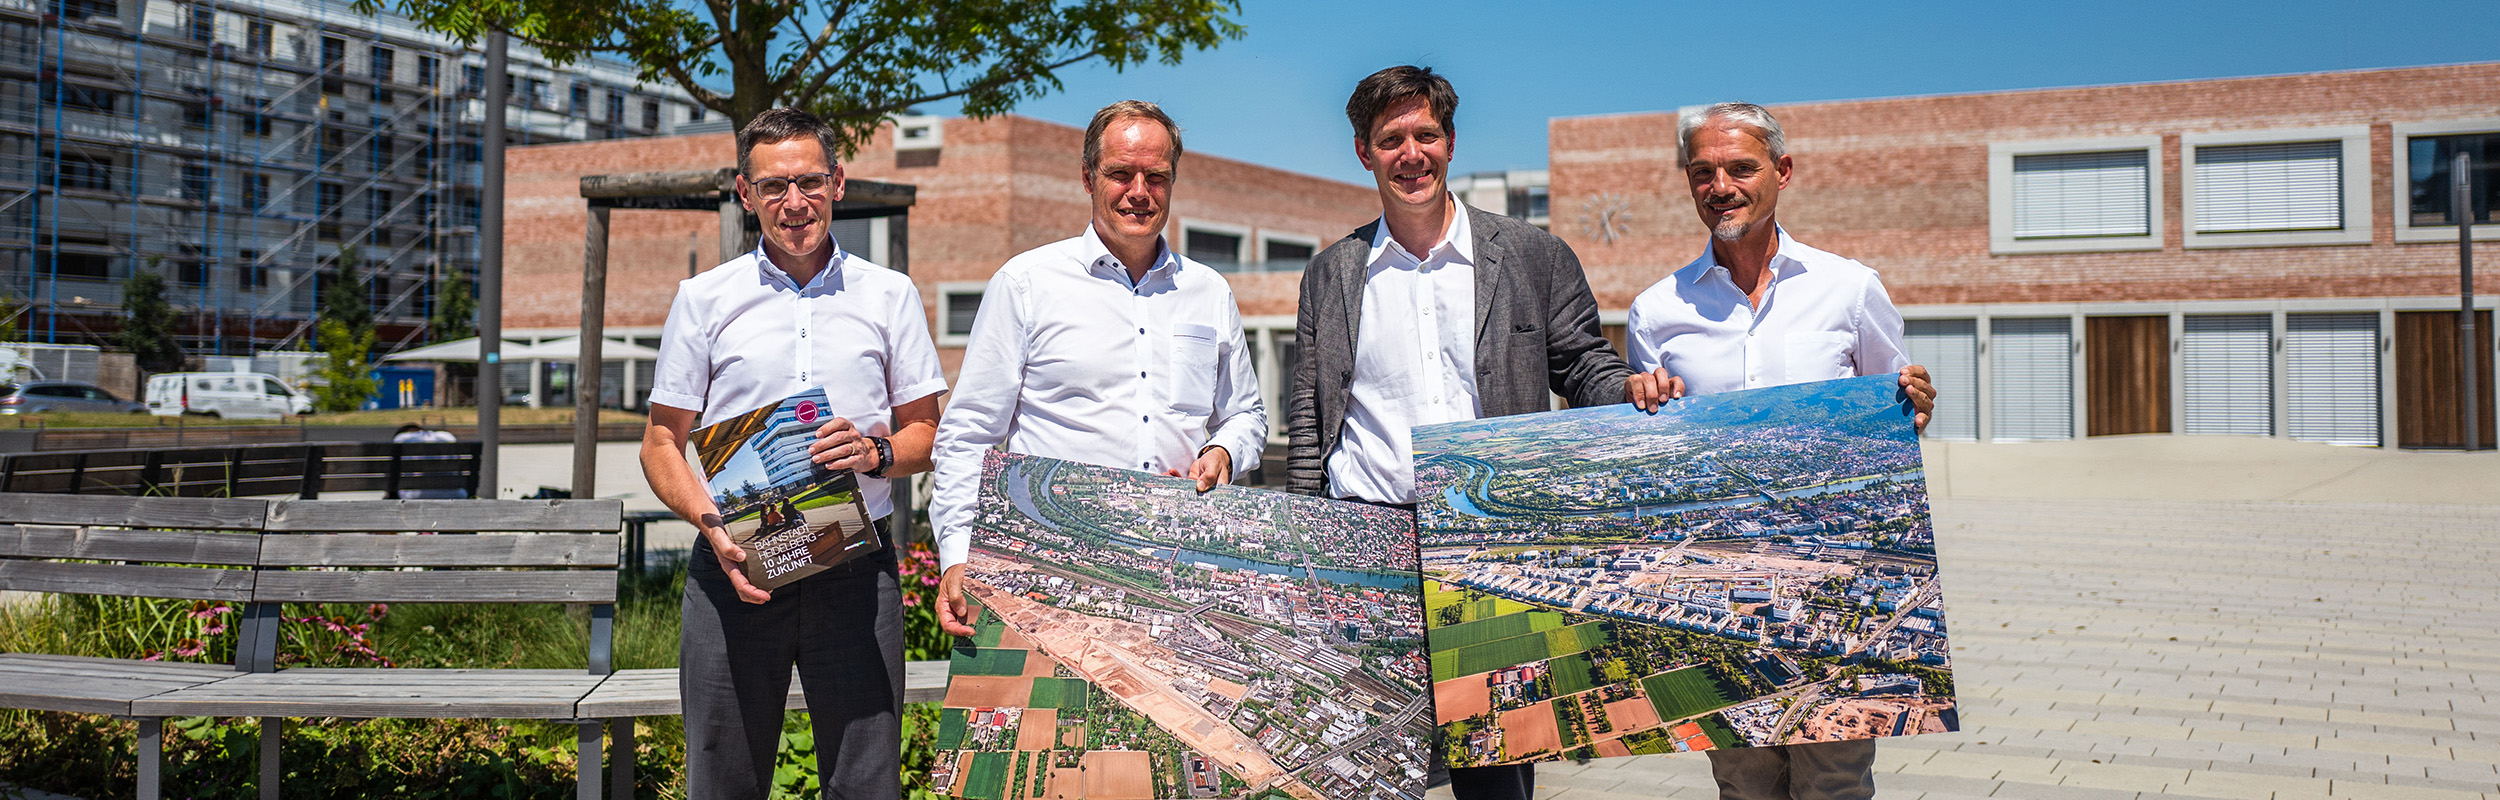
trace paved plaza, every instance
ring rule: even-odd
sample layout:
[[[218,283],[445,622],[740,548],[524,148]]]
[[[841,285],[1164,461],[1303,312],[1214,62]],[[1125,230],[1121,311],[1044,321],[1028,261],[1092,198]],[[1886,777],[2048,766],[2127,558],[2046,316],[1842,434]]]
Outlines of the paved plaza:
[[[2500,534],[2500,454],[2414,453],[2247,439],[2154,436],[2036,444],[1930,444],[1928,454],[1962,706],[1963,732],[1887,741],[1879,749],[1877,785],[1881,800],[1972,798],[2417,798],[2500,800]],[[1715,798],[1705,758],[1678,755],[1541,766],[1539,799]]]

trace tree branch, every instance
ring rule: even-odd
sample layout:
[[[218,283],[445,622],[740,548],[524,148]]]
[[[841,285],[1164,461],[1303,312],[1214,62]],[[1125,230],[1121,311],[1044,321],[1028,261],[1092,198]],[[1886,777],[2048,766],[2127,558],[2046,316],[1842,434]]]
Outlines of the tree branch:
[[[841,22],[848,18],[854,0],[844,0],[834,7],[820,32],[810,40],[805,49],[794,58],[783,78],[775,82],[775,94],[786,93],[799,76],[805,74],[809,66],[831,41],[839,30]],[[855,55],[857,47],[850,51]]]
[[[1075,64],[1100,55],[1100,49],[1096,48],[1061,61],[1014,73],[1000,75],[953,90],[921,96],[888,104],[888,108],[873,110],[866,109],[843,116],[853,118],[874,114],[882,115],[891,111],[941,100],[949,99],[1033,78],[1042,73]]]

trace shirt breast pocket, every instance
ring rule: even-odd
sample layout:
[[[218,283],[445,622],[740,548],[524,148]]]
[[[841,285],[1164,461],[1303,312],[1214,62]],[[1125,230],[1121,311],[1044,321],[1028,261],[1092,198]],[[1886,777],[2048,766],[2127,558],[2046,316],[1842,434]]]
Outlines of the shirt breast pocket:
[[[1856,371],[1851,350],[1856,338],[1851,334],[1840,332],[1792,332],[1785,335],[1785,372],[1787,384],[1855,377]]]
[[[1166,387],[1168,404],[1176,413],[1192,416],[1205,416],[1212,413],[1218,360],[1218,346],[1211,326],[1184,323],[1175,325],[1173,329]]]

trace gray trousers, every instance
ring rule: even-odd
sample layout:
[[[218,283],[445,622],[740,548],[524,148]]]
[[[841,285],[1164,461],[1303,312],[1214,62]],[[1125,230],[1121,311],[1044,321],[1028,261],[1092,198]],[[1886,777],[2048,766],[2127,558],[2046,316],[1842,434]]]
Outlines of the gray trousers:
[[[767,604],[749,604],[738,599],[707,542],[698,536],[691,558],[682,609],[680,683],[687,750],[687,794],[690,800],[765,800],[769,794],[793,663],[798,667],[812,721],[819,775],[825,798],[892,800],[900,795],[900,714],[904,689],[903,622],[895,556],[881,519],[878,533],[890,543],[882,552],[837,566],[778,589]]]
[[[1874,739],[1707,751],[1722,800],[1869,800],[1874,794],[1872,770],[1875,753]]]

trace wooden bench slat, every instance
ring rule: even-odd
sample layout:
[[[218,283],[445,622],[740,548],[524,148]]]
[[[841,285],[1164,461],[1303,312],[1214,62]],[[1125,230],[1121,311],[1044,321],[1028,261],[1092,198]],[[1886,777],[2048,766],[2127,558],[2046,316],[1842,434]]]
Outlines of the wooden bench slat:
[[[490,534],[429,536],[386,534],[270,534],[262,536],[259,564],[270,566],[575,567],[617,567],[621,536],[617,534]]]
[[[81,526],[185,529],[254,530],[262,528],[269,512],[268,500],[67,495],[12,492],[0,494],[0,523]]]
[[[574,670],[482,670],[350,669],[346,670],[286,670],[274,673],[243,674],[215,683],[165,693],[133,702],[132,713],[139,715],[400,718],[574,719],[576,706],[605,677]]]
[[[582,718],[605,718],[677,715],[683,713],[678,669],[619,670],[581,701],[580,714]],[[905,665],[905,703],[939,702],[943,700],[949,673],[949,661],[909,661]],[[807,706],[803,684],[794,668],[784,707],[789,710],[805,710]]]
[[[420,572],[382,571],[262,571],[252,598],[262,602],[350,602],[355,603],[482,602],[579,603],[614,603],[617,592],[617,573],[613,570],[553,571],[442,571]]]
[[[252,599],[255,570],[5,560],[0,562],[0,590],[14,591],[205,600],[246,601]]]
[[[128,715],[134,700],[226,679],[238,675],[230,665],[131,661],[113,659],[0,653],[0,707],[85,713]]]
[[[622,526],[622,503],[614,500],[443,500],[301,501],[275,501],[264,529],[272,533],[289,532],[510,531],[535,532],[618,532]]]
[[[145,530],[15,525],[0,525],[0,556],[158,562],[188,564],[253,565],[258,559],[261,537],[255,534],[218,531]]]

